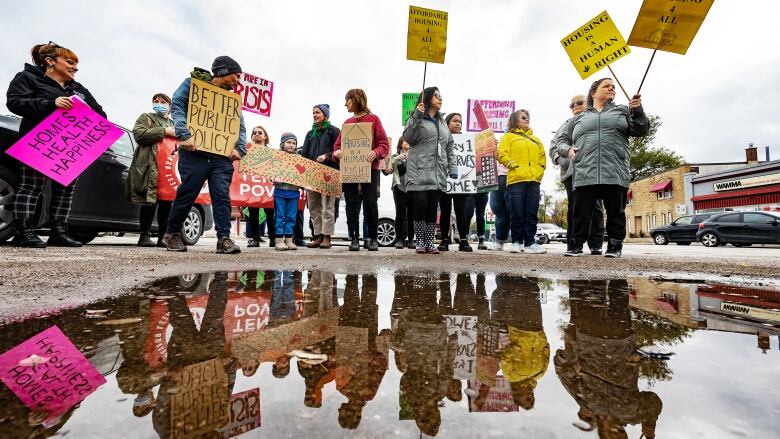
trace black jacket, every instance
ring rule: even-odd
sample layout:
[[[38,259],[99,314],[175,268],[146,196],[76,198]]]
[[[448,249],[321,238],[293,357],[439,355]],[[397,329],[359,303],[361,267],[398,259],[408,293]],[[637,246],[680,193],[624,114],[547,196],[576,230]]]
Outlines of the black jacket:
[[[10,111],[22,117],[19,133],[21,137],[26,134],[52,113],[56,110],[55,101],[58,97],[67,96],[77,96],[83,100],[95,111],[105,117],[106,115],[102,108],[88,90],[76,81],[67,82],[64,88],[55,81],[44,74],[44,70],[38,67],[26,63],[24,70],[16,75],[9,85],[7,93],[7,106]]]
[[[322,134],[315,138],[312,138],[313,130],[309,131],[306,136],[304,142],[301,152],[302,156],[308,159],[316,161],[317,157],[323,154],[327,154],[327,158],[322,164],[337,169],[339,168],[338,162],[334,161],[332,156],[334,145],[341,131],[336,127],[331,125]]]

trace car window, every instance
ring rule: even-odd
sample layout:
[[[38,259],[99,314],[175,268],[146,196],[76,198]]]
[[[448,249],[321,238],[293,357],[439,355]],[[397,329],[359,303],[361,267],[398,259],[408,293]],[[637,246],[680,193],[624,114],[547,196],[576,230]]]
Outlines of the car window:
[[[124,134],[109,148],[114,154],[126,157],[133,157],[133,145],[128,133],[124,131]]]
[[[722,222],[720,223],[727,222],[732,222],[732,223],[736,222],[740,222],[740,214],[728,214],[722,216],[717,219],[717,222]]]
[[[692,223],[693,217],[689,217],[682,217],[680,218],[675,221],[674,222],[675,225],[689,225]]]
[[[765,223],[774,219],[768,215],[766,215],[759,213],[743,213],[744,222],[749,223]]]
[[[705,221],[711,218],[712,215],[698,215],[694,217],[693,223],[700,223]]]

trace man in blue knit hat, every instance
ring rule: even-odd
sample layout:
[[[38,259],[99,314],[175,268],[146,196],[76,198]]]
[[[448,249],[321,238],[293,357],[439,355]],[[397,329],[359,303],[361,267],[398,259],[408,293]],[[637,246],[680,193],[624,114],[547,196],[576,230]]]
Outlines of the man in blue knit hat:
[[[242,70],[239,64],[229,56],[219,56],[213,61],[211,73],[204,69],[196,67],[174,92],[171,113],[175,128],[175,134],[179,141],[179,156],[178,166],[181,182],[171,209],[166,234],[164,238],[168,251],[182,252],[187,250],[179,231],[203,185],[207,180],[211,199],[215,226],[218,240],[216,248],[217,253],[237,254],[241,250],[230,237],[231,223],[230,186],[234,170],[232,161],[241,159],[246,153],[246,134],[243,115],[240,120],[239,137],[230,155],[226,157],[196,150],[196,146],[187,125],[187,113],[189,105],[189,94],[192,78],[198,79],[227,90],[232,90],[239,81]]]

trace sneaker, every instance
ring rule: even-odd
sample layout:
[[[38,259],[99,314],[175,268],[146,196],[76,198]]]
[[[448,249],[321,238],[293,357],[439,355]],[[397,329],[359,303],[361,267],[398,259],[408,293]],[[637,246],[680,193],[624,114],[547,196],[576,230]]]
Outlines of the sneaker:
[[[491,249],[491,250],[496,251],[503,251],[504,249],[504,243],[502,242],[496,242],[492,244]]]
[[[397,249],[404,249],[405,247],[404,243],[401,241],[396,241],[395,245],[394,243],[394,248]]]
[[[572,245],[564,254],[564,256],[569,257],[579,257],[583,255],[583,250],[581,245]]]
[[[423,254],[427,253],[426,249],[423,247],[416,247],[415,252],[418,254]]]
[[[603,254],[601,249],[591,249],[590,251],[591,255],[599,256]]]
[[[170,234],[166,234],[163,239],[166,245],[167,251],[180,252],[187,252],[187,247],[183,242],[179,233],[174,233]]]
[[[513,253],[520,253],[523,251],[523,247],[521,243],[514,242],[511,244],[511,248],[510,252]]]
[[[523,249],[526,253],[535,254],[543,254],[547,253],[547,250],[537,243],[533,243],[532,245],[524,247],[524,249]]]
[[[488,250],[488,246],[486,245],[483,237],[479,237],[478,242],[478,247],[476,247],[480,250]]]
[[[427,250],[427,253],[432,254],[440,254],[440,252],[439,248],[435,247],[431,247],[431,248]]]
[[[221,254],[235,254],[240,253],[240,246],[236,245],[234,241],[228,237],[217,238],[218,240],[216,247],[216,253]]]
[[[609,238],[608,244],[606,252],[604,256],[608,258],[620,258],[622,255],[622,242],[623,241]]]
[[[248,242],[247,247],[259,247],[260,242],[259,240],[251,239]]]
[[[438,247],[438,249],[441,253],[441,251],[449,251],[449,240],[445,239],[444,240],[443,239]]]

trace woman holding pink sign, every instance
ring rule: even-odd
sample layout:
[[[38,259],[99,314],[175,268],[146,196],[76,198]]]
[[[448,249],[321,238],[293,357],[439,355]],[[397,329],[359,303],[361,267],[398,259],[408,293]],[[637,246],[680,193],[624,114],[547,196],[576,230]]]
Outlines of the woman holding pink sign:
[[[10,111],[22,117],[19,132],[20,138],[31,131],[58,108],[69,109],[73,106],[71,99],[75,95],[85,102],[96,112],[106,118],[102,108],[86,88],[74,80],[79,60],[74,52],[49,41],[49,43],[36,45],[31,50],[32,59],[35,65],[25,64],[24,70],[16,75],[9,85],[7,93],[7,106]],[[51,232],[47,242],[43,242],[35,232],[35,211],[38,200],[49,178],[28,166],[20,163],[20,179],[14,204],[15,218],[14,222],[15,230],[13,245],[21,247],[44,248],[48,245],[54,246],[79,247],[83,244],[67,234],[67,221],[71,205],[73,191],[76,181],[64,186],[56,182],[51,181],[52,195],[49,214],[51,222]]]

